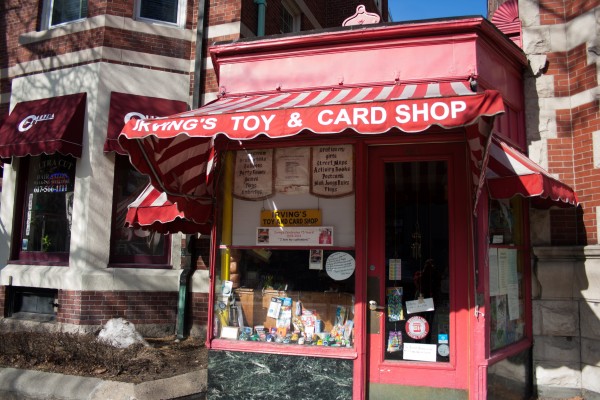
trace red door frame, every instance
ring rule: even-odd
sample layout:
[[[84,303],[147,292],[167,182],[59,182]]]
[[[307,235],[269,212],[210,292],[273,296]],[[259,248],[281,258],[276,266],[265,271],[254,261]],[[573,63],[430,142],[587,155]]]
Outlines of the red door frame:
[[[469,390],[468,374],[470,361],[469,348],[471,340],[470,309],[472,303],[473,281],[470,230],[471,218],[468,193],[466,157],[468,152],[465,142],[459,143],[417,143],[370,147],[364,157],[368,159],[368,173],[364,174],[369,185],[366,196],[368,215],[365,219],[366,235],[364,239],[368,237],[366,261],[365,266],[372,265],[376,266],[375,272],[365,268],[367,276],[383,276],[386,269],[378,266],[384,266],[385,260],[383,253],[377,246],[384,243],[383,231],[377,228],[384,215],[383,197],[380,190],[371,189],[383,187],[383,167],[386,162],[442,160],[448,161],[448,177],[450,261],[451,281],[450,343],[451,351],[449,363],[401,362],[383,362],[384,369],[373,366],[374,362],[378,364],[383,358],[385,347],[385,338],[375,340],[380,335],[371,335],[365,330],[364,336],[367,342],[374,342],[374,345],[366,345],[363,352],[359,351],[359,356],[364,355],[371,368],[364,370],[364,390],[372,379],[377,383],[400,384],[410,386],[423,386]],[[380,279],[380,294],[384,293],[384,280]],[[382,312],[379,318],[382,327],[384,316]],[[366,291],[359,298],[366,299]],[[357,220],[357,233],[361,231]],[[384,299],[380,298],[380,304],[384,304]]]

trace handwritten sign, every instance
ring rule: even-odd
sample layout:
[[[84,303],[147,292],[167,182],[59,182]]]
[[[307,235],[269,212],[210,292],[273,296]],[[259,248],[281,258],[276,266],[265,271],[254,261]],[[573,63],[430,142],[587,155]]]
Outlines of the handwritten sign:
[[[332,145],[330,146],[317,146],[312,148],[311,185],[311,193],[317,196],[326,197],[341,197],[353,193],[354,189],[353,145]]]
[[[406,301],[407,314],[420,313],[418,312],[434,311],[434,305],[433,298],[424,298],[410,301]]]
[[[273,149],[263,149],[261,150],[250,150],[238,151],[236,154],[236,160],[234,172],[234,182],[233,195],[238,198],[248,200],[260,200],[270,197],[273,193]]]
[[[403,359],[407,360],[424,361],[435,362],[437,357],[437,346],[433,344],[406,343],[405,342],[404,347]]]
[[[348,279],[354,273],[355,269],[355,261],[353,257],[349,254],[344,252],[337,252],[332,254],[327,258],[326,265],[326,271],[328,275],[333,279],[337,281]]]

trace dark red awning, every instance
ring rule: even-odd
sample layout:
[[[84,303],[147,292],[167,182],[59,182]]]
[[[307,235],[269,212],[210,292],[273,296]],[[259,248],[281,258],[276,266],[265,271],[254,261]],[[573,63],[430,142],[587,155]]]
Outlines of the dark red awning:
[[[29,155],[52,154],[56,152],[67,155],[71,155],[77,158],[81,157],[83,133],[85,117],[86,93],[75,94],[18,103],[0,129],[0,157],[7,158],[15,156],[19,157]]]
[[[578,202],[576,194],[572,188],[554,177],[520,151],[506,143],[494,134],[489,149],[489,157],[486,175],[490,197],[497,199],[507,199],[519,195],[533,199],[533,205],[547,207],[552,205],[563,206],[577,206]]]
[[[162,233],[172,233],[176,232],[209,234],[211,229],[211,224],[210,224],[212,208],[208,206],[189,209],[187,213],[184,213],[177,204],[170,201],[166,195],[149,184],[144,191],[140,194],[136,200],[129,205],[125,219],[125,226],[137,229],[143,229],[155,231]]]
[[[107,137],[104,146],[104,152],[114,151],[119,154],[127,154],[118,143],[118,137],[125,124],[132,119],[155,119],[183,112],[189,109],[186,102],[159,98],[151,97],[115,92],[111,93],[108,121]]]

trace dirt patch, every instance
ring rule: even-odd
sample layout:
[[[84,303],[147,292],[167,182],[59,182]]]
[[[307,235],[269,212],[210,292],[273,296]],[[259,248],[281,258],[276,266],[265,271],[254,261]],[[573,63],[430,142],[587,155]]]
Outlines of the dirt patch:
[[[11,332],[9,333],[0,333],[0,367],[8,367],[99,378],[108,380],[137,383],[170,377],[207,368],[207,350],[200,338],[191,337],[177,342],[174,336],[161,338],[145,338],[151,346],[135,345],[125,349],[118,349],[97,341],[94,335],[62,333]]]

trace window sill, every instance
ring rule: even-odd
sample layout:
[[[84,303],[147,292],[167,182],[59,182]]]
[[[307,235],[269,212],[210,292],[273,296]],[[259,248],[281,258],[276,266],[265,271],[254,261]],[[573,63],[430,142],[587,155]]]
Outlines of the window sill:
[[[165,269],[169,270],[174,268],[169,264],[159,264],[137,263],[124,263],[115,262],[108,264],[108,268],[123,269],[123,268],[136,269]]]
[[[355,348],[328,347],[326,346],[293,345],[273,343],[265,343],[261,342],[218,339],[213,339],[209,344],[209,348],[216,350],[239,351],[255,353],[286,355],[307,356],[328,358],[349,359],[353,360],[357,358],[357,353]]]

